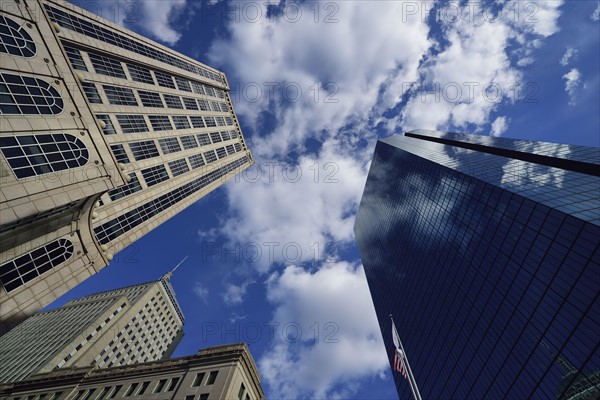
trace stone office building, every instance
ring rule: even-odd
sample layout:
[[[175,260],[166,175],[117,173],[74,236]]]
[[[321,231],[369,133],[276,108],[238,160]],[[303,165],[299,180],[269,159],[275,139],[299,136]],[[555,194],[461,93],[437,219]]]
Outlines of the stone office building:
[[[115,254],[254,163],[230,101],[228,81],[223,73],[61,0],[6,0],[0,6],[0,114],[0,328],[0,335],[42,308],[82,281],[104,268]]]
[[[183,336],[184,317],[170,282],[170,272],[159,280],[98,293],[73,300],[58,308],[35,314],[0,338],[0,383],[21,380],[33,374],[71,367],[97,366],[102,368],[165,359],[170,357]]]
[[[240,400],[257,400],[265,398],[260,382],[260,376],[248,348],[245,344],[230,344],[200,350],[196,355],[166,360],[102,369],[95,367],[68,368],[32,376],[26,380],[10,384],[0,385],[0,398],[11,400],[93,400],[124,398],[150,400],[219,400],[223,399]]]

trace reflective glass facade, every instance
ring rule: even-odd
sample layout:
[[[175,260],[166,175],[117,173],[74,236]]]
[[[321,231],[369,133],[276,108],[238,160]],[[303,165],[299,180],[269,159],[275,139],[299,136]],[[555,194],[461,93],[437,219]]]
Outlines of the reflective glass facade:
[[[393,347],[389,314],[393,315],[423,398],[434,399],[532,398],[593,399],[600,395],[600,301],[600,176],[600,149],[497,138],[423,131],[415,131],[378,142],[355,225],[355,232],[387,352],[391,356]],[[401,399],[411,398],[409,383],[396,373],[396,385]]]

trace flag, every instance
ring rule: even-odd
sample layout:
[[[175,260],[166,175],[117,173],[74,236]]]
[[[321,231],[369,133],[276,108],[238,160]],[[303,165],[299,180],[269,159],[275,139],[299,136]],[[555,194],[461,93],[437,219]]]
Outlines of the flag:
[[[404,360],[403,354],[401,350],[396,348],[394,352],[394,359],[393,370],[401,373],[404,378],[408,380],[408,374]]]
[[[393,370],[401,373],[405,379],[408,379],[408,374],[406,366],[404,354],[400,347],[400,343],[399,336],[394,323],[392,319],[392,332],[393,342],[395,347],[394,351],[393,364]]]

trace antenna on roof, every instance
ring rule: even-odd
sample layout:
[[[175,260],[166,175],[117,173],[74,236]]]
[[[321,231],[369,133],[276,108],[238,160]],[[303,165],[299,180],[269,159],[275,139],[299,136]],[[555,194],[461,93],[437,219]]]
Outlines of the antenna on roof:
[[[179,266],[183,264],[189,256],[187,254],[173,269],[173,270],[166,273],[163,277],[165,279],[170,279],[175,271],[179,268]]]

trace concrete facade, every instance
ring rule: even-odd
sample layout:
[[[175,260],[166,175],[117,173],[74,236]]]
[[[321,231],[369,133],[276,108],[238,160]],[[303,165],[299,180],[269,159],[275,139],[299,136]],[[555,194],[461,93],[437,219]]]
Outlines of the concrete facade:
[[[196,355],[155,362],[150,362],[123,367],[116,367],[101,369],[94,367],[67,368],[43,374],[35,375],[24,381],[4,385],[0,385],[0,397],[12,400],[25,398],[51,400],[73,399],[74,400],[123,398],[157,400],[175,399],[180,400],[219,400],[223,399],[256,400],[265,398],[260,382],[258,371],[246,344],[232,344],[213,347],[201,350]]]
[[[68,3],[57,0],[24,0],[2,2],[0,22],[11,34],[1,36],[0,90],[2,94],[0,133],[0,335],[7,331],[107,265],[115,254],[193,203],[253,163],[231,103],[228,84],[224,74]]]
[[[161,280],[94,294],[71,301],[59,308],[36,314],[0,338],[0,382],[10,382],[24,379],[31,375],[76,366],[80,367],[97,365],[102,368],[165,359],[169,357],[183,336],[184,317],[177,302],[167,274]]]

